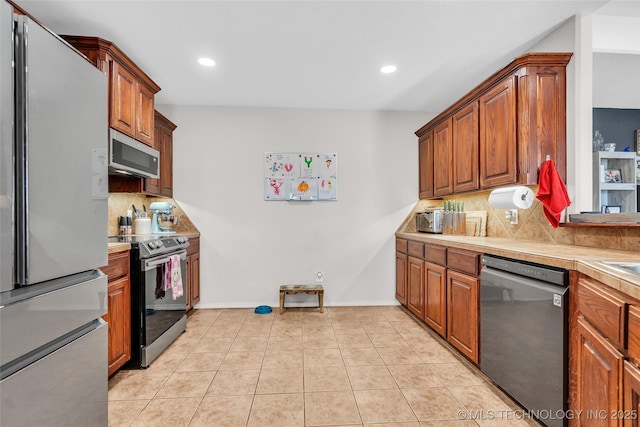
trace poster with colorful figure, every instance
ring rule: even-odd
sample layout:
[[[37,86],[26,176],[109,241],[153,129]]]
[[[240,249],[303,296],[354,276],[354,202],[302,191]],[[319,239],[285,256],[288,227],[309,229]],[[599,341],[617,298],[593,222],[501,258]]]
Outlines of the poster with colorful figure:
[[[288,197],[292,200],[318,200],[318,184],[317,179],[313,178],[296,178],[291,181],[291,189]]]
[[[291,180],[288,179],[286,180],[282,178],[265,178],[265,200],[286,200],[290,191],[290,184]]]
[[[308,200],[337,200],[337,153],[286,153],[264,152],[264,200]]]
[[[319,161],[319,154],[315,153],[303,153],[299,155],[300,161],[300,177],[313,178],[318,177]]]
[[[291,153],[275,153],[267,152],[265,155],[265,172],[264,177],[267,178],[271,177],[278,178],[292,178],[300,176],[299,154]]]
[[[337,179],[333,177],[329,177],[325,178],[318,178],[318,200],[337,200]]]
[[[319,155],[319,161],[318,176],[321,178],[327,178],[331,177],[336,178],[337,176],[337,153],[326,153]]]

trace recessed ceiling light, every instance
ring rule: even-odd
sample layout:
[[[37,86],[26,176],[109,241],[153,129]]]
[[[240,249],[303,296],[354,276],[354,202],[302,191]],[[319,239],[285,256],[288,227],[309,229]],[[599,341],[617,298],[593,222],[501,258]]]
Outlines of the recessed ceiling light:
[[[210,58],[204,57],[202,57],[198,59],[198,61],[201,65],[209,67],[213,67],[215,65],[215,61]]]
[[[379,70],[383,73],[387,74],[395,72],[397,68],[393,65],[388,65],[384,66]]]

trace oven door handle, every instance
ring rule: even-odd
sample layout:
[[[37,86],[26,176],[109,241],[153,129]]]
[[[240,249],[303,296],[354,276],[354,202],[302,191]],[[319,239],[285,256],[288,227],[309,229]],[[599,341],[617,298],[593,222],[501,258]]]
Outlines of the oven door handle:
[[[160,265],[167,263],[171,260],[170,256],[164,256],[161,258],[153,258],[143,261],[143,271],[148,271],[153,269]],[[186,251],[182,250],[184,251],[177,252],[173,255],[179,255],[181,260],[186,260]]]

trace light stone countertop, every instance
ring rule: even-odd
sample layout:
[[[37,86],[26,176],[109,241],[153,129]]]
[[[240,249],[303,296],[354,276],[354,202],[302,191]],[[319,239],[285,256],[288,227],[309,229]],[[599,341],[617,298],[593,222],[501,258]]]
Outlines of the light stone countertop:
[[[627,262],[640,262],[640,254],[636,252],[623,251],[552,243],[536,242],[502,238],[436,234],[398,231],[395,237],[411,240],[442,245],[542,264],[578,271],[630,296],[640,300],[640,277],[600,264],[601,261]]]
[[[131,247],[130,243],[120,242],[116,243],[108,243],[108,254],[116,253],[124,251],[128,251],[132,248]]]

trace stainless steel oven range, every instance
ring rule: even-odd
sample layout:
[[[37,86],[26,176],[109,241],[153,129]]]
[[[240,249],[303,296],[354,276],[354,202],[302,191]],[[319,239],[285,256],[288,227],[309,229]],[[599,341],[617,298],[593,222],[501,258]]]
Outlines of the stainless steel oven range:
[[[186,330],[186,284],[185,280],[186,264],[186,249],[189,245],[187,236],[146,235],[144,236],[118,236],[119,241],[128,241],[131,245],[130,259],[131,301],[131,358],[126,367],[135,368],[146,368],[182,333]],[[179,268],[182,284],[182,291],[170,286],[177,273],[175,267]]]

